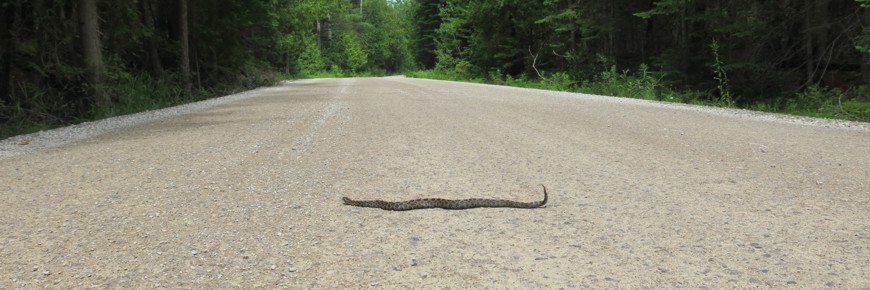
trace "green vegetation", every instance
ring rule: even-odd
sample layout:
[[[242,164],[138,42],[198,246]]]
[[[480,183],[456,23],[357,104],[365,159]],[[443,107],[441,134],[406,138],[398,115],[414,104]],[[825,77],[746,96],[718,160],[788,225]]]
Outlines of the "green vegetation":
[[[0,0],[0,138],[80,122],[171,106],[271,84],[285,78],[359,76],[395,74],[415,67],[410,47],[410,18],[402,15],[410,13],[410,2],[379,0],[274,0],[262,1],[240,0],[146,0],[120,1],[89,0]]]
[[[79,122],[180,104],[269,84],[285,78],[375,76],[403,73],[415,77],[466,81],[741,108],[822,117],[870,121],[870,4],[867,0],[777,1],[651,0],[647,1],[539,0],[172,0],[107,1],[103,0],[0,0],[0,138]]]
[[[507,0],[417,0],[413,41],[420,52],[418,59],[424,70],[406,74],[412,77],[458,80],[666,101],[750,109],[820,117],[870,121],[866,108],[870,105],[870,3],[866,0],[785,1],[763,2],[754,1],[674,0],[640,1],[547,0],[535,1]]]
[[[648,72],[646,65],[642,65],[636,74],[626,70],[619,72],[614,66],[588,81],[577,83],[563,73],[557,73],[546,80],[530,79],[524,77],[516,78],[494,74],[487,79],[459,73],[453,70],[424,70],[409,72],[405,75],[409,77],[493,84],[529,88],[624,97],[690,104],[723,107],[735,107],[735,102],[726,98],[711,100],[708,92],[683,89],[679,90],[665,83],[661,79]],[[824,88],[813,86],[792,96],[780,98],[767,102],[757,102],[740,107],[753,110],[816,117],[870,122],[870,100],[866,100],[869,92],[863,86],[848,92],[835,88]]]

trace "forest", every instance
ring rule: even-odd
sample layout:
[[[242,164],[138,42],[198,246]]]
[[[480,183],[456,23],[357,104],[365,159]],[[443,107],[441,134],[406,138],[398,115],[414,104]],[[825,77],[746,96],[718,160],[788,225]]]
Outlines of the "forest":
[[[0,0],[0,138],[91,120],[148,110],[220,96],[293,78],[396,75],[457,80],[521,86],[835,118],[870,121],[870,0],[769,0],[763,1],[657,0],[245,0]]]

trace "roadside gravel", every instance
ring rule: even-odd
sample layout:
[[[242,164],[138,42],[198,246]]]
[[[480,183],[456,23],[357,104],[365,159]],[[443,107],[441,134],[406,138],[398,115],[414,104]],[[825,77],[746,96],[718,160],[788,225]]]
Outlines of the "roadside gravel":
[[[0,140],[0,289],[65,288],[470,288],[826,288],[845,289],[870,287],[870,129],[866,123],[824,120],[607,97],[481,85],[390,77],[357,79],[323,79],[295,81],[203,102]],[[398,200],[427,197],[538,200],[541,182],[550,190],[550,203],[539,209],[423,210],[396,212],[342,205],[340,198]]]
[[[178,116],[184,114],[204,110],[215,106],[234,102],[257,96],[261,93],[278,89],[268,87],[243,92],[235,94],[172,107],[94,121],[82,123],[60,128],[16,136],[0,140],[0,159],[33,152],[40,149],[56,147],[114,131],[159,120]],[[295,83],[306,83],[312,80],[300,80]],[[25,140],[28,146],[21,145]],[[282,84],[290,83],[286,81]]]

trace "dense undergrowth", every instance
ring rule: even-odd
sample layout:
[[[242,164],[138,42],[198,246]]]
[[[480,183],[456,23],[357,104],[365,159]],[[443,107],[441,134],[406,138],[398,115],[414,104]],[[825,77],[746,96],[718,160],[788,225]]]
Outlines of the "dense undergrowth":
[[[619,71],[614,67],[598,74],[590,80],[578,81],[574,80],[566,73],[557,73],[546,75],[542,78],[514,77],[501,75],[497,72],[489,73],[485,78],[453,70],[424,70],[405,73],[409,77],[491,84],[519,87],[623,97],[710,106],[736,108],[803,116],[870,122],[870,90],[863,86],[847,90],[812,86],[790,95],[784,95],[767,102],[740,102],[741,98],[729,92],[724,93],[717,91],[703,91],[688,89],[679,89],[666,83],[660,75],[648,71],[648,67],[642,65],[634,72],[627,70]],[[725,87],[717,85],[717,90]]]
[[[116,72],[108,74],[105,84],[97,88],[92,88],[95,98],[85,101],[71,102],[62,95],[76,95],[76,90],[82,91],[87,87],[70,88],[65,91],[29,86],[18,86],[11,93],[13,104],[0,107],[0,120],[6,120],[0,124],[0,140],[13,136],[79,123],[169,107],[226,95],[245,90],[273,84],[288,77],[269,70],[254,67],[233,76],[226,76],[223,82],[206,87],[196,86],[190,95],[184,95],[181,80],[172,74],[157,79],[146,74],[136,74],[124,72]],[[73,115],[78,111],[85,111],[86,113]]]
[[[182,104],[276,83],[280,79],[377,76],[411,71],[408,76],[474,82],[747,109],[828,118],[870,121],[870,48],[870,29],[859,15],[866,15],[870,4],[863,0],[754,2],[750,1],[587,1],[417,0],[397,1],[297,0],[255,1],[215,0],[207,2],[158,0],[124,1],[58,1],[5,1],[0,28],[0,139],[40,130]],[[180,4],[190,8],[179,14]]]
[[[136,74],[122,71],[112,72],[106,75],[107,80],[102,87],[94,89],[99,97],[92,101],[76,106],[87,106],[87,114],[75,116],[69,115],[71,105],[63,102],[62,94],[74,94],[73,90],[61,91],[35,87],[20,87],[13,91],[13,100],[22,100],[7,106],[0,106],[0,119],[8,120],[0,124],[0,140],[13,136],[74,124],[169,107],[226,95],[263,86],[273,85],[282,80],[297,78],[329,78],[385,76],[386,71],[356,72],[344,70],[337,66],[333,66],[329,69],[316,72],[304,73],[292,76],[277,72],[265,67],[250,66],[238,74],[225,76],[221,82],[211,81],[209,87],[195,86],[191,95],[186,96],[183,91],[183,85],[177,76],[169,74],[161,78],[155,78],[145,74]]]
[[[870,101],[866,96],[870,95],[865,87],[846,90],[813,86],[792,95],[785,95],[770,102],[744,103],[732,100],[724,100],[712,92],[683,89],[676,89],[662,81],[661,77],[648,71],[644,65],[636,71],[618,71],[614,68],[600,73],[591,80],[577,82],[565,73],[546,74],[544,79],[536,78],[505,76],[495,72],[482,77],[450,70],[422,70],[405,73],[409,77],[481,83],[632,98],[721,107],[733,107],[761,111],[806,116],[870,122]],[[49,101],[55,99],[40,97],[52,92],[34,89],[18,88],[19,97],[34,100],[45,100],[40,102],[31,102],[31,107],[7,106],[0,112],[9,121],[0,126],[0,139],[61,126],[168,107],[219,96],[274,83],[289,76],[265,70],[254,70],[236,77],[222,86],[195,90],[191,96],[184,96],[180,82],[173,78],[156,79],[146,75],[119,73],[110,76],[111,84],[99,89],[103,99],[92,104],[91,113],[86,116],[65,121],[62,116],[53,116],[48,108],[62,108],[66,105]],[[322,78],[379,76],[384,74],[367,72],[354,73],[333,69],[297,76],[303,78]]]

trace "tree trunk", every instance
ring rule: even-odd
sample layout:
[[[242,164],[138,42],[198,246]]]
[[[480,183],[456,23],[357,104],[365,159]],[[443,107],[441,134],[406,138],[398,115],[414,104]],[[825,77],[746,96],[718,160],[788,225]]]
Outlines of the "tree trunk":
[[[0,107],[11,105],[13,101],[10,94],[10,86],[11,60],[13,57],[11,33],[10,31],[13,18],[13,8],[11,4],[0,4]],[[0,118],[0,122],[5,121]]]
[[[608,34],[607,47],[608,53],[613,62],[618,65],[621,62],[616,53],[615,44],[615,35],[614,30],[616,30],[616,26],[618,25],[617,21],[613,21],[610,25],[610,29],[608,29]],[[614,1],[608,1],[609,19],[616,19],[615,11],[615,7]]]
[[[181,57],[180,60],[181,70],[184,87],[185,96],[191,97],[192,92],[192,88],[190,66],[189,45],[189,41],[188,37],[189,33],[188,24],[188,4],[187,0],[180,0],[179,2],[180,18],[179,16],[180,24]]]
[[[861,52],[862,57],[861,62],[861,70],[865,85],[870,89],[870,52]],[[863,8],[863,15],[864,23],[868,23],[865,25],[870,25],[870,8]]]
[[[102,54],[99,29],[97,9],[97,0],[80,0],[80,16],[81,30],[82,48],[85,62],[88,73],[89,82],[93,88],[100,84],[101,79],[104,66],[102,58]]]
[[[326,25],[327,35],[327,42],[325,47],[329,48],[330,47],[332,46],[333,42],[333,37],[332,22],[331,18],[329,14],[327,14],[327,20],[325,24]]]
[[[689,48],[689,28],[687,16],[687,7],[681,7],[679,14],[679,23],[680,27],[679,44],[680,50],[683,57],[682,61],[679,61],[682,72],[687,75],[691,75],[690,68],[690,61],[688,61],[692,58],[693,52]]]
[[[153,76],[157,77],[162,76],[163,70],[159,55],[157,48],[156,37],[156,28],[154,24],[154,20],[152,10],[152,0],[140,0],[140,8],[142,12],[143,24],[147,30],[151,30],[151,34],[146,41],[147,49],[146,49],[150,63],[150,69]]]
[[[322,34],[321,23],[320,19],[317,19],[316,22],[316,30],[317,38],[316,40],[317,48],[321,50],[323,49],[322,41]]]
[[[815,34],[814,30],[816,29],[813,19],[814,19],[813,14],[815,9],[814,0],[804,0],[804,28],[805,45],[804,49],[805,69],[805,84],[808,85],[814,83],[814,76],[816,63],[815,60],[814,46],[815,42],[814,38]]]

